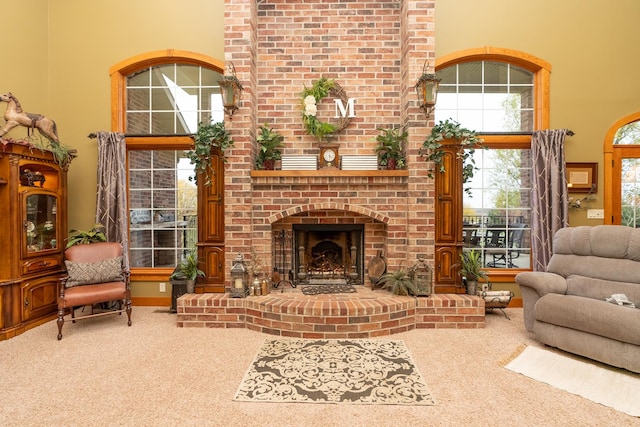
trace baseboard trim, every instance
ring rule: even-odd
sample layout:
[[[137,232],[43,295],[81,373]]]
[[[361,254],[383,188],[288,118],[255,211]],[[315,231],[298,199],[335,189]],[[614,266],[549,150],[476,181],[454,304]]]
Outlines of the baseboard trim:
[[[132,297],[132,305],[137,306],[162,306],[171,307],[171,297]]]
[[[510,303],[509,306],[509,307],[514,308],[521,308],[523,307],[523,303],[522,298],[513,298]]]

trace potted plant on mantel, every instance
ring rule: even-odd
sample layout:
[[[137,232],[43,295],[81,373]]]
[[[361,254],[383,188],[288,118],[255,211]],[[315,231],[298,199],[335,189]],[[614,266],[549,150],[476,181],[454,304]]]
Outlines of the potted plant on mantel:
[[[467,251],[463,250],[460,254],[460,268],[459,273],[463,278],[463,282],[466,282],[467,295],[477,295],[477,288],[478,280],[481,279],[488,280],[488,275],[482,268],[482,257],[480,252],[476,250],[471,250]]]
[[[259,133],[257,137],[258,147],[259,150],[256,159],[255,164],[257,169],[273,170],[275,165],[275,161],[281,159],[284,136],[275,131],[266,124],[260,126]]]
[[[425,156],[427,161],[432,161],[435,165],[434,169],[429,170],[428,175],[430,178],[434,178],[434,171],[445,172],[443,161],[443,157],[445,153],[443,141],[450,140],[454,140],[457,150],[457,157],[463,159],[463,183],[467,182],[473,177],[475,169],[475,162],[473,156],[476,148],[487,148],[482,145],[483,141],[476,132],[462,127],[459,123],[452,120],[445,120],[438,123],[432,128],[431,132],[425,140],[420,150],[420,155]]]
[[[405,158],[404,147],[406,144],[408,133],[399,128],[392,127],[392,128],[377,129],[381,132],[376,138],[376,142],[378,143],[375,148],[375,151],[378,156],[379,164],[389,170],[402,169],[405,167],[406,162]]]
[[[170,281],[185,280],[186,282],[186,287],[187,293],[195,293],[195,283],[198,277],[204,277],[205,273],[198,268],[198,259],[196,250],[191,250],[186,256],[184,260],[178,263],[174,271],[170,277]]]
[[[234,142],[225,127],[224,121],[210,124],[199,123],[197,131],[193,137],[194,141],[194,147],[186,153],[191,163],[195,165],[195,170],[196,176],[194,180],[197,182],[197,177],[200,173],[205,179],[204,185],[211,185],[211,180],[209,174],[211,166],[211,156],[212,152],[215,148],[219,149],[222,154],[222,158],[226,161],[225,155],[225,150],[233,146]]]

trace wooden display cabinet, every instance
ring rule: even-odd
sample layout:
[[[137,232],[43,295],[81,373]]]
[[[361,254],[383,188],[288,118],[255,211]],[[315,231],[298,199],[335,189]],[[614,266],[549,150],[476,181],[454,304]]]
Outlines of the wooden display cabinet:
[[[463,243],[462,216],[463,189],[458,183],[462,181],[463,165],[458,155],[458,148],[455,140],[443,140],[443,146],[444,154],[442,160],[445,172],[437,173],[435,180],[437,198],[435,206],[435,252],[434,256],[435,270],[434,293],[461,293],[466,291],[462,284],[461,277],[458,273],[458,266]]]
[[[0,217],[4,223],[0,230],[0,246],[4,248],[0,263],[0,340],[10,338],[56,317],[59,279],[64,271],[63,254],[67,232],[67,170],[57,163],[52,153],[30,145],[25,141],[0,140]]]
[[[196,293],[203,293],[207,292],[220,293],[225,292],[225,274],[224,270],[225,256],[224,244],[225,240],[224,203],[224,160],[220,151],[216,148],[211,155],[211,170],[209,174],[211,182],[209,186],[201,176],[198,180],[198,257],[201,263],[201,268],[205,273],[205,277],[196,283]]]

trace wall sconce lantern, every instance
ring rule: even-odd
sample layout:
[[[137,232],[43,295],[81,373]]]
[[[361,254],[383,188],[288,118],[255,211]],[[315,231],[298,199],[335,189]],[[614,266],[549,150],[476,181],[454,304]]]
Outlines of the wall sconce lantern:
[[[228,71],[219,82],[224,109],[231,120],[234,112],[238,109],[238,105],[242,95],[243,87],[236,75],[235,68],[232,62],[229,62]],[[231,72],[230,76],[228,72]]]
[[[249,276],[248,269],[244,262],[242,254],[238,254],[234,261],[230,271],[231,279],[230,296],[234,298],[245,298],[249,293]]]
[[[418,99],[419,106],[424,110],[428,119],[436,104],[440,79],[437,79],[435,74],[428,74],[426,71],[428,67],[428,60],[426,60],[423,69],[423,73],[416,84],[415,87]]]

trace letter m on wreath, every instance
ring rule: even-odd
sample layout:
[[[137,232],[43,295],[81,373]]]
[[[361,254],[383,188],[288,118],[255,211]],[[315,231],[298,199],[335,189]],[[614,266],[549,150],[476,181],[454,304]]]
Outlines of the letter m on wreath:
[[[335,118],[343,117],[347,117],[351,118],[355,117],[355,111],[354,106],[356,99],[354,98],[348,98],[347,102],[347,106],[344,106],[342,99],[334,98],[335,108]],[[347,107],[348,109],[348,116],[347,113]]]

